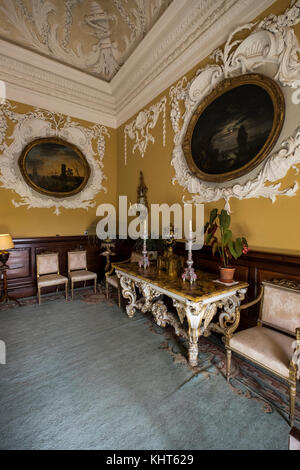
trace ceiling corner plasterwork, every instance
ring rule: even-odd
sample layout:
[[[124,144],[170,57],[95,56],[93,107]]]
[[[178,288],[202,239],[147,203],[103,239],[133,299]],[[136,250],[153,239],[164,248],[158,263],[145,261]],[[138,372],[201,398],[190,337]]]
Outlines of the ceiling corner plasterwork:
[[[135,51],[111,82],[112,92],[118,104],[118,125],[122,124],[131,116],[171,85],[179,78],[206,57],[227,38],[228,34],[241,23],[241,18],[252,19],[273,3],[273,0],[263,0],[257,3],[250,0],[217,0],[206,2],[195,0],[175,0],[148,34],[146,40]]]
[[[103,182],[106,178],[103,172],[103,162],[106,146],[106,139],[110,137],[109,132],[105,126],[96,124],[90,127],[84,127],[67,116],[36,108],[33,112],[23,113],[17,113],[14,106],[8,101],[3,101],[0,107],[0,152],[2,153],[0,161],[0,181],[1,187],[15,192],[20,197],[18,200],[12,199],[14,207],[26,206],[30,208],[53,208],[56,215],[60,215],[60,209],[87,209],[95,206],[95,198],[100,191],[106,191]],[[37,192],[28,186],[22,176],[17,161],[26,145],[35,139],[54,136],[60,138],[77,146],[88,161],[91,171],[88,183],[80,193],[64,199],[45,196]],[[12,133],[8,135],[8,121],[12,121],[14,125]],[[93,150],[93,145],[97,150]]]
[[[271,154],[259,169],[257,174],[248,177],[246,181],[239,179],[229,184],[213,184],[201,180],[191,173],[187,165],[183,151],[182,146],[187,127],[194,112],[198,105],[213,89],[216,85],[226,78],[257,71],[262,66],[271,66],[269,74],[280,86],[295,89],[295,93],[299,93],[296,88],[300,86],[300,62],[298,57],[299,45],[293,27],[300,22],[300,0],[298,0],[280,16],[270,15],[257,24],[246,24],[235,29],[229,36],[223,49],[217,49],[211,56],[215,63],[197,71],[195,77],[188,82],[186,76],[170,89],[170,102],[171,108],[170,117],[174,133],[174,146],[172,158],[172,164],[175,170],[175,176],[172,183],[178,182],[191,196],[189,202],[209,202],[225,199],[225,209],[230,210],[230,198],[244,199],[262,197],[269,198],[273,203],[279,195],[294,196],[299,187],[296,180],[292,186],[285,189],[281,189],[280,179],[284,178],[290,168],[294,168],[297,174],[299,169],[294,165],[300,164],[300,121],[296,122],[296,128],[293,126],[293,134],[283,140],[279,149]],[[249,31],[248,36],[243,40],[236,40],[236,34],[243,31]],[[184,114],[180,109],[184,106]]]
[[[62,64],[57,63],[51,59],[42,57],[38,54],[2,40],[0,40],[0,78],[6,85],[6,94],[5,98],[67,114],[79,118],[111,127],[116,127],[116,112],[114,99],[111,94],[109,85],[96,78]]]
[[[258,3],[251,0],[215,0],[211,1],[193,0],[158,0],[151,2],[152,10],[148,12],[148,24],[144,24],[142,7],[147,4],[143,1],[135,2],[139,7],[130,11],[131,16],[126,15],[122,8],[123,2],[114,0],[113,5],[117,16],[129,29],[128,41],[125,62],[109,83],[105,81],[88,67],[79,49],[70,47],[77,8],[83,8],[82,0],[70,0],[65,3],[66,9],[63,14],[61,30],[55,26],[58,16],[50,6],[60,4],[46,0],[41,11],[28,12],[25,16],[19,12],[16,21],[20,30],[25,37],[22,44],[33,43],[35,47],[23,48],[20,42],[11,43],[9,33],[1,33],[0,46],[0,79],[6,83],[6,98],[41,107],[114,128],[118,127],[133,116],[185,73],[207,56],[243,18],[252,19],[271,4],[273,0],[262,0]],[[98,9],[100,3],[91,0],[88,5],[96,7],[89,10],[84,20],[86,31],[91,31],[91,38],[99,39],[100,43],[94,49],[94,56],[89,56],[91,66],[97,64],[97,51],[115,50],[112,43],[105,42],[106,15]],[[141,41],[129,55],[131,32]],[[139,25],[136,29],[129,19],[133,16]],[[10,1],[6,0],[6,4],[10,7]],[[36,31],[36,22],[40,25]],[[10,16],[12,24],[14,16]],[[9,27],[4,24],[3,29]]]

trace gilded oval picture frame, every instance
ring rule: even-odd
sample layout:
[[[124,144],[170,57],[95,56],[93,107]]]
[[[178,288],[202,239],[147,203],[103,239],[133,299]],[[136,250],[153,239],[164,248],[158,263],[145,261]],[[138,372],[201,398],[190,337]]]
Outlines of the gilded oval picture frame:
[[[252,170],[267,157],[277,141],[283,125],[285,114],[285,103],[283,93],[275,81],[261,74],[253,73],[223,80],[208,96],[201,101],[189,122],[182,146],[184,155],[188,166],[192,173],[202,180],[213,182],[224,182],[240,177]]]
[[[87,183],[90,175],[90,167],[86,159],[80,150],[74,145],[59,138],[54,137],[35,139],[26,146],[21,155],[18,162],[22,175],[29,186],[38,192],[49,196],[59,198],[72,196],[83,190]]]

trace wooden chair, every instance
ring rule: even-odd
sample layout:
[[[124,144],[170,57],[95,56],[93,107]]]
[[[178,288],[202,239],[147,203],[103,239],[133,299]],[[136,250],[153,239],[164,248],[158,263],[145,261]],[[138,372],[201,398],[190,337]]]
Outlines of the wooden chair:
[[[297,381],[300,371],[300,286],[292,281],[285,280],[262,282],[261,290],[257,299],[241,306],[236,310],[236,321],[225,329],[225,343],[227,354],[227,365],[226,369],[227,381],[230,377],[231,355],[232,351],[248,359],[285,380],[290,388],[290,410],[289,415],[291,428],[293,426]],[[240,315],[240,310],[246,309],[260,301],[260,312],[257,326],[233,334],[239,325]]]
[[[97,273],[87,270],[87,254],[85,250],[79,251],[68,251],[68,275],[70,279],[71,285],[71,294],[73,300],[74,286],[74,282],[84,282],[84,285],[86,285],[86,281],[90,280],[94,280],[94,291],[96,294],[97,282]]]
[[[44,287],[48,287],[58,285],[65,284],[65,295],[67,301],[67,296],[68,278],[59,274],[59,266],[58,253],[44,253],[36,256],[37,276],[38,304],[41,304],[41,289]]]
[[[113,266],[109,271],[105,273],[106,289],[106,295],[107,301],[109,298],[109,286],[110,286],[117,289],[118,291],[118,303],[119,309],[121,306],[121,289],[118,277],[114,273],[115,270]],[[140,259],[142,255],[139,253],[133,251],[130,258],[125,261],[124,262],[124,263],[129,262],[139,262]]]

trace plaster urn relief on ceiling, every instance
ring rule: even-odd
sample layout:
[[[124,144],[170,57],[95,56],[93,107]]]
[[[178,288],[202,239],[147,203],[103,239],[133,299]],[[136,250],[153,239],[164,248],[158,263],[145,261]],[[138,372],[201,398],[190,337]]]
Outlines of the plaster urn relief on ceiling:
[[[95,198],[100,191],[106,191],[103,182],[106,178],[103,172],[103,160],[105,153],[106,139],[110,137],[107,127],[100,125],[94,125],[90,127],[85,127],[74,121],[70,117],[37,108],[27,113],[18,113],[10,101],[5,101],[0,108],[0,183],[2,188],[12,190],[19,198],[13,198],[12,203],[15,207],[26,206],[30,208],[53,208],[56,215],[60,213],[60,208],[71,209],[87,209],[95,206]],[[35,178],[34,172],[28,162],[26,168],[26,159],[34,157],[42,166],[40,176],[48,176],[61,171],[66,174],[71,170],[67,166],[62,154],[68,152],[67,159],[68,164],[72,159],[76,164],[71,165],[75,178],[68,180],[76,180],[76,169],[80,177],[82,172],[80,166],[84,167],[84,180],[74,188],[55,188],[49,187],[49,182]],[[45,166],[47,148],[44,147],[54,145],[57,153],[55,155],[52,148],[48,149],[51,166],[51,173]],[[44,145],[42,163],[39,155],[29,155],[28,151],[36,150],[41,151],[38,147]],[[13,131],[9,131],[8,123],[13,123]],[[64,185],[68,182],[64,177]],[[58,153],[57,146],[61,146]]]
[[[300,20],[300,1],[298,0],[280,16],[270,15],[257,24],[247,24],[237,28],[230,34],[223,49],[216,50],[211,56],[211,64],[198,71],[193,79],[189,81],[184,77],[170,89],[171,112],[170,117],[174,132],[174,147],[172,157],[172,164],[175,170],[173,183],[178,182],[191,196],[189,202],[209,202],[225,199],[225,209],[230,210],[230,198],[239,199],[265,197],[275,201],[278,195],[293,196],[299,188],[296,180],[292,187],[282,189],[279,180],[285,177],[289,169],[293,167],[298,174],[297,165],[300,161],[300,133],[298,89],[300,84],[299,44],[293,28]],[[248,83],[250,79],[252,85],[261,86],[267,93],[260,98],[253,96],[258,102],[262,99],[270,102],[269,106],[264,106],[264,113],[270,106],[270,116],[264,118],[265,122],[257,123],[262,128],[262,135],[266,131],[265,140],[261,139],[257,149],[258,153],[253,160],[245,161],[245,165],[233,166],[231,172],[229,166],[235,160],[227,161],[221,172],[208,162],[205,155],[192,158],[192,148],[195,138],[193,131],[198,131],[200,139],[203,132],[203,116],[210,118],[218,98],[220,109],[226,105],[226,93],[239,95],[239,100],[243,96],[236,87]],[[209,151],[214,150],[217,143],[229,145],[229,140],[224,135],[225,130],[229,131],[223,122],[222,133],[211,136],[216,141],[210,141]],[[231,132],[236,132],[238,150],[241,156],[242,136],[237,133],[243,123],[239,115],[237,121],[231,122]],[[236,38],[240,32],[248,32],[246,39],[240,40]],[[251,127],[244,130],[245,138],[251,134]],[[202,122],[202,128],[197,129],[197,120]],[[263,129],[269,119],[269,128]],[[262,94],[257,86],[255,93]],[[243,100],[240,107],[247,106]]]
[[[37,52],[82,70],[109,82],[171,3],[171,0],[26,0],[0,0],[0,37]]]

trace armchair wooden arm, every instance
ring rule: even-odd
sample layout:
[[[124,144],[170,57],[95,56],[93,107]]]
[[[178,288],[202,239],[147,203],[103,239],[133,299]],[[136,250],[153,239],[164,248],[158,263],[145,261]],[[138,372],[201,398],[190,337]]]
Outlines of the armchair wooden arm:
[[[114,272],[115,268],[112,262],[111,269],[105,273],[106,278],[107,277],[111,276]],[[118,264],[125,263],[127,263],[131,261],[131,258],[121,261],[119,261]]]
[[[229,345],[229,342],[237,328],[238,328],[240,321],[240,311],[248,308],[260,302],[263,296],[264,289],[263,286],[262,286],[259,294],[257,298],[252,301],[242,305],[236,308],[234,321],[229,324],[225,326],[224,330],[225,340],[225,345]]]
[[[259,294],[257,298],[252,301],[249,302],[245,304],[239,306],[239,310],[247,309],[248,308],[256,304],[261,301],[261,300],[263,296],[264,291],[264,287],[262,286]]]

